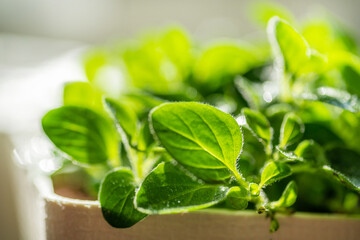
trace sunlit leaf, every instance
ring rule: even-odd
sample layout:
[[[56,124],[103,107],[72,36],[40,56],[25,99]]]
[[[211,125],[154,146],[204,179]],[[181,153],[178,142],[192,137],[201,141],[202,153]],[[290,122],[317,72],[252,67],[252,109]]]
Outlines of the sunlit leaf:
[[[219,185],[210,185],[198,180],[195,176],[181,167],[169,162],[159,164],[144,180],[136,194],[136,207],[141,211],[150,214],[165,214],[196,210],[214,205],[219,202],[225,199],[229,188]]]
[[[115,133],[115,130],[111,122],[92,110],[85,108],[73,106],[66,106],[49,111],[42,119],[42,124],[44,131],[49,138],[59,149],[67,154],[79,163],[90,164],[102,163],[109,161],[113,163],[118,161],[118,139]]]
[[[250,128],[256,136],[263,140],[268,144],[271,142],[272,136],[272,131],[273,131],[266,117],[259,112],[254,111],[247,108],[242,109],[242,114],[246,117],[246,121]]]
[[[210,91],[215,90],[221,86],[233,80],[236,75],[245,73],[247,71],[257,63],[257,58],[251,46],[243,46],[235,42],[221,42],[211,45],[202,52],[194,67],[194,78],[195,84],[199,85],[202,88],[199,90],[206,90]]]
[[[349,94],[348,92],[326,87],[322,87],[322,88],[317,89],[316,94],[308,94],[303,96],[304,99],[323,102],[338,107],[345,109],[351,112],[359,112],[360,110],[360,102],[357,96]]]
[[[135,112],[126,105],[120,103],[111,99],[107,98],[106,100],[105,98],[105,103],[113,115],[116,122],[121,127],[128,137],[130,142],[137,132],[137,125],[138,121]]]
[[[303,135],[304,131],[304,126],[300,118],[293,113],[289,113],[285,115],[282,125],[281,125],[279,146],[282,148],[286,148],[286,147],[295,143],[299,141]]]
[[[291,170],[287,164],[285,163],[272,161],[267,164],[262,172],[261,177],[259,188],[269,185],[290,175],[291,174]]]
[[[103,107],[101,94],[88,83],[86,82],[70,82],[66,84],[65,83],[63,94],[63,101],[64,105],[77,106],[90,108],[95,110],[99,110],[102,111]]]
[[[232,116],[208,105],[197,103],[166,103],[153,110],[150,115],[151,125],[157,138],[175,160],[186,166],[217,172],[222,175],[224,174],[224,169],[230,169],[235,175],[240,177],[236,169],[236,161],[241,151],[242,137],[240,127]]]

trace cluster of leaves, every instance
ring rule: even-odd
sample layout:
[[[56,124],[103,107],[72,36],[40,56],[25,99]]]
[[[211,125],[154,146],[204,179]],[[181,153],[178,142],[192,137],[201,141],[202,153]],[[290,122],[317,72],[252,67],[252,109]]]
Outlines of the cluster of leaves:
[[[44,132],[68,161],[59,172],[64,171],[70,162],[86,175],[89,194],[98,195],[104,217],[114,227],[130,227],[150,214],[166,214],[184,212],[211,207],[238,209],[253,208],[271,218],[271,232],[279,227],[274,213],[290,213],[296,210],[359,213],[360,173],[360,121],[358,96],[360,96],[360,60],[356,53],[356,45],[349,34],[327,22],[315,21],[306,24],[300,34],[288,22],[273,16],[268,22],[267,29],[272,56],[266,44],[255,46],[228,40],[214,43],[201,47],[192,43],[187,34],[177,26],[130,44],[124,44],[111,50],[97,49],[90,52],[85,59],[85,69],[89,82],[69,82],[64,89],[64,106],[50,111],[41,119]],[[263,18],[267,20],[270,13],[265,11]]]

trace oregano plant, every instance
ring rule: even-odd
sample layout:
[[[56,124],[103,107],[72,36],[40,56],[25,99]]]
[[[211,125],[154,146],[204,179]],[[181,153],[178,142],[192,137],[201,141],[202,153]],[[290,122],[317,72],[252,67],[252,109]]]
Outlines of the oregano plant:
[[[185,212],[208,208],[218,208],[236,210],[251,209],[270,218],[270,232],[281,228],[276,218],[277,214],[291,214],[296,211],[312,211],[350,213],[359,213],[360,173],[360,127],[359,102],[360,60],[354,47],[330,23],[326,23],[336,41],[327,49],[317,43],[326,40],[326,36],[318,35],[316,40],[308,34],[311,22],[301,28],[295,28],[285,20],[275,16],[268,21],[267,31],[272,55],[261,45],[240,44],[236,41],[221,41],[203,46],[194,43],[187,33],[180,27],[170,28],[143,39],[136,44],[128,45],[124,42],[122,48],[90,50],[84,60],[84,68],[89,81],[68,83],[64,88],[63,106],[49,111],[42,119],[42,127],[64,165],[52,175],[68,173],[70,167],[75,172],[82,173],[88,194],[99,201],[104,218],[112,227],[125,228],[132,226],[151,214],[168,214]],[[122,85],[125,89],[112,89],[119,85],[106,80],[108,69],[116,69],[122,73]],[[321,184],[321,195],[317,188]]]

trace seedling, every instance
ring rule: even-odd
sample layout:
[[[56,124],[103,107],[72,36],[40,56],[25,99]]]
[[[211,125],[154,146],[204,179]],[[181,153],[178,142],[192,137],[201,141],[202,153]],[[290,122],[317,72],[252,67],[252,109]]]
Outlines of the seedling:
[[[99,49],[90,53],[85,60],[85,69],[90,82],[77,82],[67,84],[64,90],[64,106],[50,111],[42,119],[43,130],[65,159],[63,168],[54,174],[64,171],[69,164],[88,175],[89,194],[98,195],[104,218],[114,227],[123,228],[130,227],[151,214],[167,214],[185,212],[212,207],[239,210],[248,208],[266,215],[271,221],[271,232],[279,228],[276,213],[290,214],[295,211],[309,211],[359,213],[360,171],[360,124],[358,95],[360,91],[360,60],[344,32],[339,32],[328,23],[322,23],[332,31],[331,40],[324,36],[306,39],[307,31],[318,26],[309,24],[303,28],[304,36],[283,19],[275,16],[269,20],[267,28],[272,55],[260,46],[243,45],[235,41],[219,42],[197,48],[181,28],[172,28],[147,39],[142,39],[138,44],[110,51]],[[106,86],[99,85],[100,80],[109,76],[103,73],[112,68],[120,69],[127,88],[117,95]],[[317,44],[321,41],[332,45],[327,48]]]

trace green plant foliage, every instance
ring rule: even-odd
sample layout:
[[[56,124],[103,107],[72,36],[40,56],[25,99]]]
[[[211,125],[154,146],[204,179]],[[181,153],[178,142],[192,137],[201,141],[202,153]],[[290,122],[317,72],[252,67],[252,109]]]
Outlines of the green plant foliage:
[[[270,227],[270,232],[274,232],[278,230],[280,226],[278,220],[274,218],[272,220],[271,218]]]
[[[285,72],[292,73],[297,75],[301,74],[302,69],[308,64],[311,56],[312,55],[311,50],[306,41],[294,28],[285,21],[278,17],[274,17],[269,20],[268,29],[269,39],[274,52],[276,57],[280,58],[284,67]]]
[[[233,80],[236,75],[245,73],[257,63],[257,58],[255,50],[253,50],[251,46],[242,46],[235,42],[226,42],[222,43],[217,43],[209,46],[202,52],[194,67],[194,79],[197,84],[209,91],[217,89],[228,82]]]
[[[242,140],[241,131],[235,119],[215,108],[208,105],[197,103],[166,103],[153,110],[150,115],[151,125],[158,139],[175,160],[182,164],[193,168],[204,169],[215,172],[224,178],[223,174],[230,176],[228,171],[224,171],[224,169],[230,169],[235,176],[239,175],[236,169],[236,162],[241,150]]]
[[[137,44],[131,46],[124,50],[123,55],[123,61],[124,61],[131,85],[137,88],[141,88],[151,92],[158,93],[169,91],[175,92],[181,86],[181,82],[187,77],[189,70],[189,65],[191,61],[190,48],[190,40],[185,32],[180,28],[171,28],[162,33],[150,35],[146,37]]]
[[[246,117],[246,121],[250,128],[256,136],[265,141],[266,145],[267,144],[271,143],[272,135],[272,129],[269,122],[268,121],[265,116],[264,117],[261,113],[245,108],[242,110],[242,114]]]
[[[281,126],[280,135],[279,145],[281,148],[285,148],[290,145],[294,144],[300,140],[304,132],[304,126],[300,118],[294,114],[293,113],[289,113],[285,115],[283,122]]]
[[[286,164],[281,162],[277,162],[271,161],[265,166],[261,174],[261,179],[259,187],[260,188],[264,187],[282,179],[290,175],[291,171],[290,167]]]
[[[323,87],[316,90],[316,93],[314,97],[310,98],[310,100],[316,100],[322,102],[342,108],[351,112],[355,112],[355,113],[360,111],[360,103],[358,97],[354,95],[352,95],[347,92],[327,87]]]
[[[226,205],[231,208],[239,210],[245,209],[248,205],[249,197],[249,191],[242,187],[236,186],[238,187],[232,187],[229,191],[226,198]]]
[[[359,157],[359,153],[348,149],[340,148],[335,148],[326,152],[327,157],[329,161],[329,166],[324,166],[324,170],[329,173],[336,177],[340,182],[342,182],[360,193],[360,171],[358,171],[360,164]]]
[[[290,181],[292,182],[289,182],[281,196],[280,199],[274,202],[271,202],[271,208],[275,209],[280,208],[286,208],[290,207],[295,203],[297,196],[297,187],[295,182],[294,181]]]
[[[134,201],[135,191],[136,185],[134,177],[130,169],[121,168],[123,169],[116,169],[110,172],[105,176],[100,188],[99,193],[99,200],[101,207],[102,212],[104,217],[109,224],[114,227],[121,228],[126,228],[132,226],[141,220],[146,217],[146,214],[142,213],[135,209],[134,205]]]
[[[149,214],[160,213],[164,214],[169,213],[175,213],[205,208],[213,205],[225,199],[229,188],[219,185],[210,185],[202,182],[189,172],[177,165],[169,162],[170,163],[161,163],[149,174],[141,185],[136,196],[136,207],[141,211]]]
[[[118,141],[112,125],[108,120],[90,109],[72,106],[65,106],[60,108],[49,111],[42,119],[42,124],[44,131],[49,138],[55,145],[59,149],[71,157],[74,161],[85,164],[91,164],[104,163],[107,161],[113,162],[118,160]]]
[[[103,107],[102,100],[102,95],[87,82],[69,82],[64,86],[63,97],[63,104],[66,106],[78,106],[90,108],[95,110],[102,111]]]
[[[137,132],[137,123],[138,121],[135,112],[126,105],[122,104],[111,99],[106,99],[105,102],[108,107],[114,116],[115,117],[115,121],[123,130],[127,135],[131,143],[132,137],[133,139]]]
[[[360,172],[360,60],[357,43],[352,33],[332,18],[310,20],[304,23],[297,22],[287,10],[277,5],[262,2],[253,13],[258,23],[267,24],[268,44],[261,39],[251,39],[251,44],[237,39],[217,40],[204,43],[195,41],[183,28],[177,26],[151,32],[136,39],[89,50],[84,59],[84,69],[88,82],[71,82],[64,85],[63,106],[49,111],[42,119],[43,130],[53,144],[56,159],[62,167],[52,174],[53,179],[77,176],[76,181],[82,181],[82,190],[93,196],[98,195],[104,217],[113,227],[129,228],[149,214],[167,214],[185,212],[211,207],[236,210],[251,209],[269,217],[271,232],[279,230],[279,223],[275,217],[277,213],[290,214],[296,211],[351,213],[359,214]]]
[[[326,158],[324,149],[318,144],[312,140],[305,140],[301,142],[300,142],[294,151],[295,155],[303,159],[308,162],[312,163],[319,166],[325,165],[327,164],[327,160]]]

